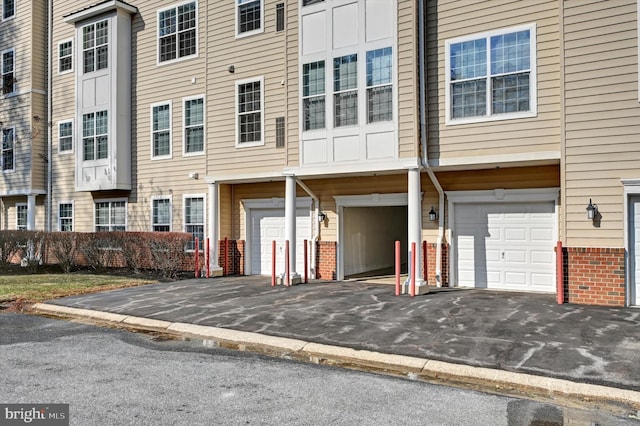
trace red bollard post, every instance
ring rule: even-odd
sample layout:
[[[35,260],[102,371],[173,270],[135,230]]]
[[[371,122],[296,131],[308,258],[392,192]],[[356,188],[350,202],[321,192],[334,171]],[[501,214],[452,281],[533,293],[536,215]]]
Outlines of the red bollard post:
[[[226,275],[230,275],[229,268],[229,242],[228,237],[225,237],[225,267]]]
[[[195,278],[199,278],[199,240],[196,236],[195,241]]]
[[[205,259],[206,265],[206,279],[210,278],[210,240],[208,236],[206,239]]]
[[[304,243],[304,251],[303,249],[304,255],[304,283],[307,284],[308,282],[308,257],[307,259],[308,253],[308,249],[307,244],[308,246],[308,242],[305,238]]]
[[[416,269],[415,263],[416,259],[416,252],[415,254],[416,247],[416,243],[412,241],[411,246],[411,274],[410,293],[411,297],[415,297],[415,289]]]
[[[285,240],[285,274],[286,286],[290,286],[291,285],[290,280],[290,272],[289,251],[289,240]]]
[[[423,272],[424,270],[423,278],[426,284],[427,282],[428,284],[428,276],[427,255],[427,242],[425,239],[422,243],[422,248],[423,248],[422,252],[423,256]]]
[[[564,288],[563,265],[563,255],[562,242],[558,240],[556,248],[557,276],[557,304],[564,304]]]
[[[401,241],[395,241],[395,275],[396,279],[395,288],[395,295],[398,296],[400,295],[400,284],[401,262]]]
[[[272,276],[271,285],[273,288],[276,284],[276,242],[274,239],[272,242]]]

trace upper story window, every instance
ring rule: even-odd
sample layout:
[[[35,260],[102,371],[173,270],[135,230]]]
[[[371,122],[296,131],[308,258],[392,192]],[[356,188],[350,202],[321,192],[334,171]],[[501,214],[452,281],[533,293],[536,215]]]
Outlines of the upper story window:
[[[108,158],[108,111],[97,111],[99,112],[83,114],[83,160],[87,161],[104,159]]]
[[[152,157],[157,158],[167,158],[171,156],[172,136],[172,124],[171,115],[172,113],[171,102],[163,102],[165,103],[156,104],[151,106],[152,122]]]
[[[178,6],[158,11],[158,60],[160,63],[193,56],[197,54],[197,9],[196,2],[192,1]]]
[[[358,89],[357,66],[357,54],[352,54],[334,59],[333,68],[334,94],[334,127],[340,127],[358,124]]]
[[[15,51],[13,48],[2,51],[1,65],[2,83],[2,94],[7,95],[15,93],[16,88],[15,84],[16,80],[15,75]]]
[[[58,208],[58,227],[59,231],[68,232],[73,232],[73,203],[66,203],[59,203]]]
[[[187,154],[202,153],[204,150],[204,97],[198,97],[197,98],[187,99],[184,100],[184,153]]]
[[[2,0],[2,20],[5,20],[14,17],[16,12],[15,1],[16,0]]]
[[[1,164],[2,170],[3,172],[14,171],[15,169],[15,127],[2,128],[2,135]]]
[[[313,63],[303,64],[303,77],[302,82],[303,100],[303,130],[308,130],[321,129],[325,128],[325,61],[318,61]]]
[[[127,201],[104,201],[95,203],[95,232],[106,231],[126,231]]]
[[[28,216],[28,205],[23,203],[16,203],[16,230],[27,230]]]
[[[239,146],[244,145],[253,145],[262,144],[262,79],[246,81],[236,83],[237,91],[237,142]]]
[[[73,69],[73,44],[72,40],[67,40],[59,43],[58,47],[59,69],[60,74],[72,71]]]
[[[392,49],[388,47],[366,52],[366,59],[367,113],[367,122],[370,123],[392,120],[393,107],[392,84]]]
[[[446,100],[447,109],[446,113],[447,123],[451,124],[532,116],[536,115],[536,88],[535,25],[528,25],[450,40],[446,42],[446,79],[447,83]]]
[[[82,28],[83,42],[83,72],[87,73],[104,69],[108,67],[108,21],[105,20],[87,25]]]
[[[73,149],[73,121],[71,120],[59,122],[58,129],[58,153],[71,152]]]
[[[236,0],[236,18],[237,36],[243,36],[248,35],[262,31],[263,11],[263,0]]]
[[[171,198],[158,198],[152,200],[152,231],[157,232],[169,232],[171,229]]]

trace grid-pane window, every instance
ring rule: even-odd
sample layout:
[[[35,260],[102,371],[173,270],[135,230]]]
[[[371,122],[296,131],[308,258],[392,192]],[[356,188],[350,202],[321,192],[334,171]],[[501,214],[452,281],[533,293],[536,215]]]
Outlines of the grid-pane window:
[[[202,152],[204,149],[204,98],[188,99],[184,102],[185,148],[185,153],[191,153]]]
[[[82,31],[83,37],[83,67],[84,73],[87,73],[104,69],[108,67],[108,21],[105,20],[84,26]]]
[[[153,199],[152,224],[152,230],[156,232],[169,232],[171,228],[171,202],[169,198],[165,199]]]
[[[238,140],[239,144],[251,142],[261,142],[262,138],[262,120],[261,81],[253,81],[238,85],[238,92],[237,96],[238,102],[238,133],[239,137]]]
[[[70,121],[67,121],[59,123],[59,152],[64,152],[73,150],[73,123]]]
[[[502,114],[528,112],[532,110],[531,99],[531,80],[533,56],[531,39],[533,31],[529,28],[519,31],[507,32],[455,43],[448,44],[450,86],[449,90],[450,102],[450,115],[452,119],[495,116]]]
[[[333,66],[334,88],[334,123],[335,127],[354,125],[358,125],[358,106],[357,83],[357,54],[351,54],[339,58],[335,58]]]
[[[83,114],[83,160],[87,161],[104,159],[108,158],[108,111],[97,111],[99,112]]]
[[[107,202],[95,202],[95,232],[104,231],[126,231],[126,201],[111,201]]]
[[[153,150],[153,157],[171,155],[171,106],[168,102],[167,104],[157,105],[152,107],[152,128]]]
[[[9,49],[2,52],[1,66],[2,78],[2,94],[11,94],[15,92],[15,52],[13,49]]]
[[[73,231],[73,203],[60,203],[59,206],[58,219],[59,217],[59,231],[66,231],[70,232]]]
[[[159,62],[163,62],[191,56],[196,54],[197,50],[197,15],[196,2],[190,2],[179,6],[159,11],[158,16],[158,36]]]
[[[325,128],[325,61],[319,61],[303,65],[303,120],[304,130],[322,129]]]
[[[285,27],[285,10],[284,3],[278,3],[276,6],[276,30],[277,32],[284,31]]]
[[[28,206],[25,204],[16,204],[16,230],[27,230],[28,210]]]
[[[59,43],[58,47],[59,65],[59,72],[61,73],[71,71],[73,67],[73,45],[72,41],[67,41]]]
[[[3,19],[7,19],[12,17],[15,16],[15,0],[2,0],[2,17]]]
[[[237,0],[237,22],[238,34],[246,33],[262,29],[261,28],[261,6],[262,0]]]
[[[392,120],[393,105],[392,96],[392,49],[388,47],[367,52],[366,73],[367,95],[367,122],[370,123]]]
[[[15,127],[2,129],[2,151],[1,156],[2,164],[2,171],[10,171],[14,170],[15,164],[15,153],[14,149],[15,143]]]
[[[193,240],[188,243],[187,248],[189,250],[195,250],[195,238],[198,238],[198,243],[199,249],[203,249],[204,231],[204,197],[191,197],[189,198],[185,198],[185,207],[184,218],[185,232],[189,233],[193,235]]]

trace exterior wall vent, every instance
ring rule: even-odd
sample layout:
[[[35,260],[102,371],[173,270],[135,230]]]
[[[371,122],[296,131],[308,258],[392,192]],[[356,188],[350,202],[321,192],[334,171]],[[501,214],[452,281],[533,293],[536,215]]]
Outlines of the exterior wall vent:
[[[276,147],[280,148],[285,146],[285,118],[283,117],[277,117],[275,121],[276,121]]]

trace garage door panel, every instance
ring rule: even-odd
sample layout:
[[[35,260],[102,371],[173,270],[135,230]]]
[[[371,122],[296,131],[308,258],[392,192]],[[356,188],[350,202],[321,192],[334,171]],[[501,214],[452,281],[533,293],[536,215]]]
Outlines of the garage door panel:
[[[517,227],[519,228],[506,228],[504,233],[505,235],[505,241],[508,242],[514,241],[518,242],[522,242],[527,240],[527,230],[524,228]]]
[[[528,258],[527,254],[528,254],[526,250],[515,250],[511,249],[506,251],[505,252],[504,260],[507,262],[512,264],[517,263],[524,265],[528,264]]]
[[[509,286],[517,286],[523,288],[527,287],[527,274],[522,272],[518,273],[519,272],[506,272],[505,275],[505,280]]]

